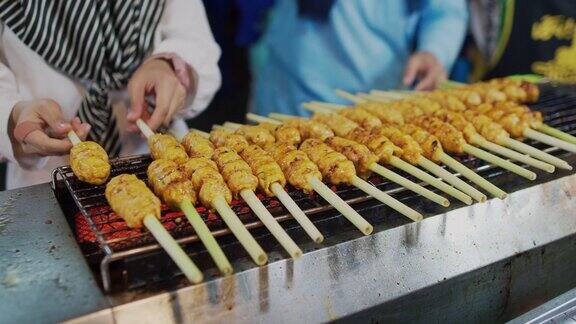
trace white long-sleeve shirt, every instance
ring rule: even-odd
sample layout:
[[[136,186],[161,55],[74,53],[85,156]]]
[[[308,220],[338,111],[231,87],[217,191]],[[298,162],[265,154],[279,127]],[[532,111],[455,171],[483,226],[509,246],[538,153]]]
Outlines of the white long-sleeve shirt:
[[[61,106],[65,119],[69,120],[74,117],[83,98],[85,87],[82,83],[63,74],[51,67],[35,52],[29,48],[8,28],[1,28],[0,35],[0,155],[8,160],[7,181],[6,185],[8,189],[32,185],[49,181],[53,169],[59,166],[69,164],[68,156],[37,157],[15,158],[8,131],[11,111],[17,101],[48,98],[54,100]],[[187,129],[183,119],[192,118],[204,110],[220,85],[221,78],[217,63],[220,55],[220,49],[213,38],[201,0],[167,0],[163,15],[156,31],[152,54],[175,53],[194,70],[198,90],[190,94],[185,107],[174,121],[172,131],[180,134]],[[117,118],[122,144],[121,155],[143,154],[149,152],[145,140],[138,134],[125,132],[127,107],[131,106],[126,89],[109,94]]]

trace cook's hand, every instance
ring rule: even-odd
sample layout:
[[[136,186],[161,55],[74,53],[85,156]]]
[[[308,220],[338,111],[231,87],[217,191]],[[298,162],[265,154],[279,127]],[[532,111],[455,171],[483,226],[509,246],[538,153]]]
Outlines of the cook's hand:
[[[86,138],[90,129],[90,124],[82,123],[77,116],[70,122],[64,120],[60,106],[55,101],[47,99],[40,100],[20,101],[14,106],[11,117],[14,127],[13,142],[15,153],[35,154],[43,156],[66,155],[72,147],[72,143],[67,138],[67,133],[73,129],[82,140]]]
[[[153,131],[163,125],[168,127],[173,116],[184,107],[187,94],[186,88],[181,84],[172,67],[168,62],[162,59],[152,59],[139,67],[130,80],[128,86],[128,90],[131,100],[131,107],[127,117],[129,123],[128,130],[133,131],[138,130],[135,124],[136,120],[140,118],[144,119]],[[145,99],[146,94],[155,94],[155,108],[149,119],[146,112],[147,105]]]
[[[419,52],[412,55],[409,60],[404,73],[403,81],[404,85],[410,86],[417,79],[419,80],[414,90],[432,90],[438,87],[441,83],[447,79],[447,75],[443,66],[434,55],[428,52]]]

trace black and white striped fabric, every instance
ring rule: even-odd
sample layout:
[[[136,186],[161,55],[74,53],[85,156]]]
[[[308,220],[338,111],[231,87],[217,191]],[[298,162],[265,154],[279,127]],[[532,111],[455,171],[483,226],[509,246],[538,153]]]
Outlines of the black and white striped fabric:
[[[83,122],[91,123],[92,127],[89,138],[100,143],[111,156],[116,156],[120,151],[119,135],[116,122],[108,96],[109,91],[123,88],[127,85],[129,78],[150,52],[154,34],[163,12],[165,0],[0,0],[0,19],[4,25],[12,30],[20,40],[37,53],[51,66],[73,78],[85,81],[89,84],[85,97],[77,114]]]

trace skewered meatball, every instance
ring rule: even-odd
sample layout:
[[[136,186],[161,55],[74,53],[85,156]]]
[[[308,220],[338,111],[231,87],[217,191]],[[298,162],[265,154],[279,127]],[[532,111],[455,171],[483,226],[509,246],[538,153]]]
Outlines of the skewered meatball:
[[[267,147],[268,152],[269,152],[282,169],[289,183],[293,186],[304,191],[305,193],[309,193],[313,191],[313,189],[308,183],[308,177],[314,177],[321,181],[322,180],[322,176],[316,165],[308,157],[304,152],[299,150],[294,146],[283,143],[276,143]]]
[[[205,138],[197,132],[192,131],[185,135],[181,142],[182,145],[185,149],[189,157],[193,158],[196,157],[201,157],[212,156],[214,150],[214,146],[211,141]]]
[[[90,141],[85,141],[75,145],[70,152],[70,159],[71,167],[74,173],[80,180],[91,184],[98,185],[103,184],[109,177],[111,168],[109,162],[107,153],[101,146],[94,142]]]
[[[179,164],[183,163],[189,158],[184,148],[173,136],[169,135],[156,133],[149,138],[148,142],[152,157],[156,160],[159,159],[166,159],[171,160]]]
[[[312,161],[316,163],[323,177],[333,184],[350,183],[356,174],[355,165],[343,155],[334,150],[320,140],[316,139],[307,139],[301,144],[300,149],[305,152]]]
[[[151,216],[160,219],[161,206],[160,201],[146,185],[143,181],[138,179],[135,175],[122,174],[111,179],[107,185],[105,191],[105,195],[112,209],[116,213],[126,221],[127,225],[131,228],[142,228],[145,216]]]
[[[378,157],[374,154],[365,146],[354,141],[353,141],[339,137],[333,137],[326,140],[325,143],[329,145],[334,150],[342,154],[349,160],[353,162],[360,175],[366,177],[371,173],[371,166],[378,162]]]
[[[157,196],[162,197],[162,199],[169,207],[178,208],[180,203],[188,199],[192,204],[196,204],[196,193],[193,188],[193,184],[179,168],[177,164],[170,160],[160,159],[152,162],[147,169],[148,180],[150,184]]]

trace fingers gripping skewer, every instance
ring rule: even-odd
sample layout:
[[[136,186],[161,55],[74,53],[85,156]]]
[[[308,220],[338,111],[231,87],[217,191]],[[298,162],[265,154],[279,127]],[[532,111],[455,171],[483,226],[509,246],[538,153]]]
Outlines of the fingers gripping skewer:
[[[132,228],[139,228],[144,224],[188,279],[193,283],[198,283],[203,280],[203,276],[201,272],[162,225],[158,219],[160,216],[160,201],[148,188],[144,182],[140,180],[134,175],[123,174],[113,178],[106,186],[105,195],[112,209],[125,220],[128,226]]]

